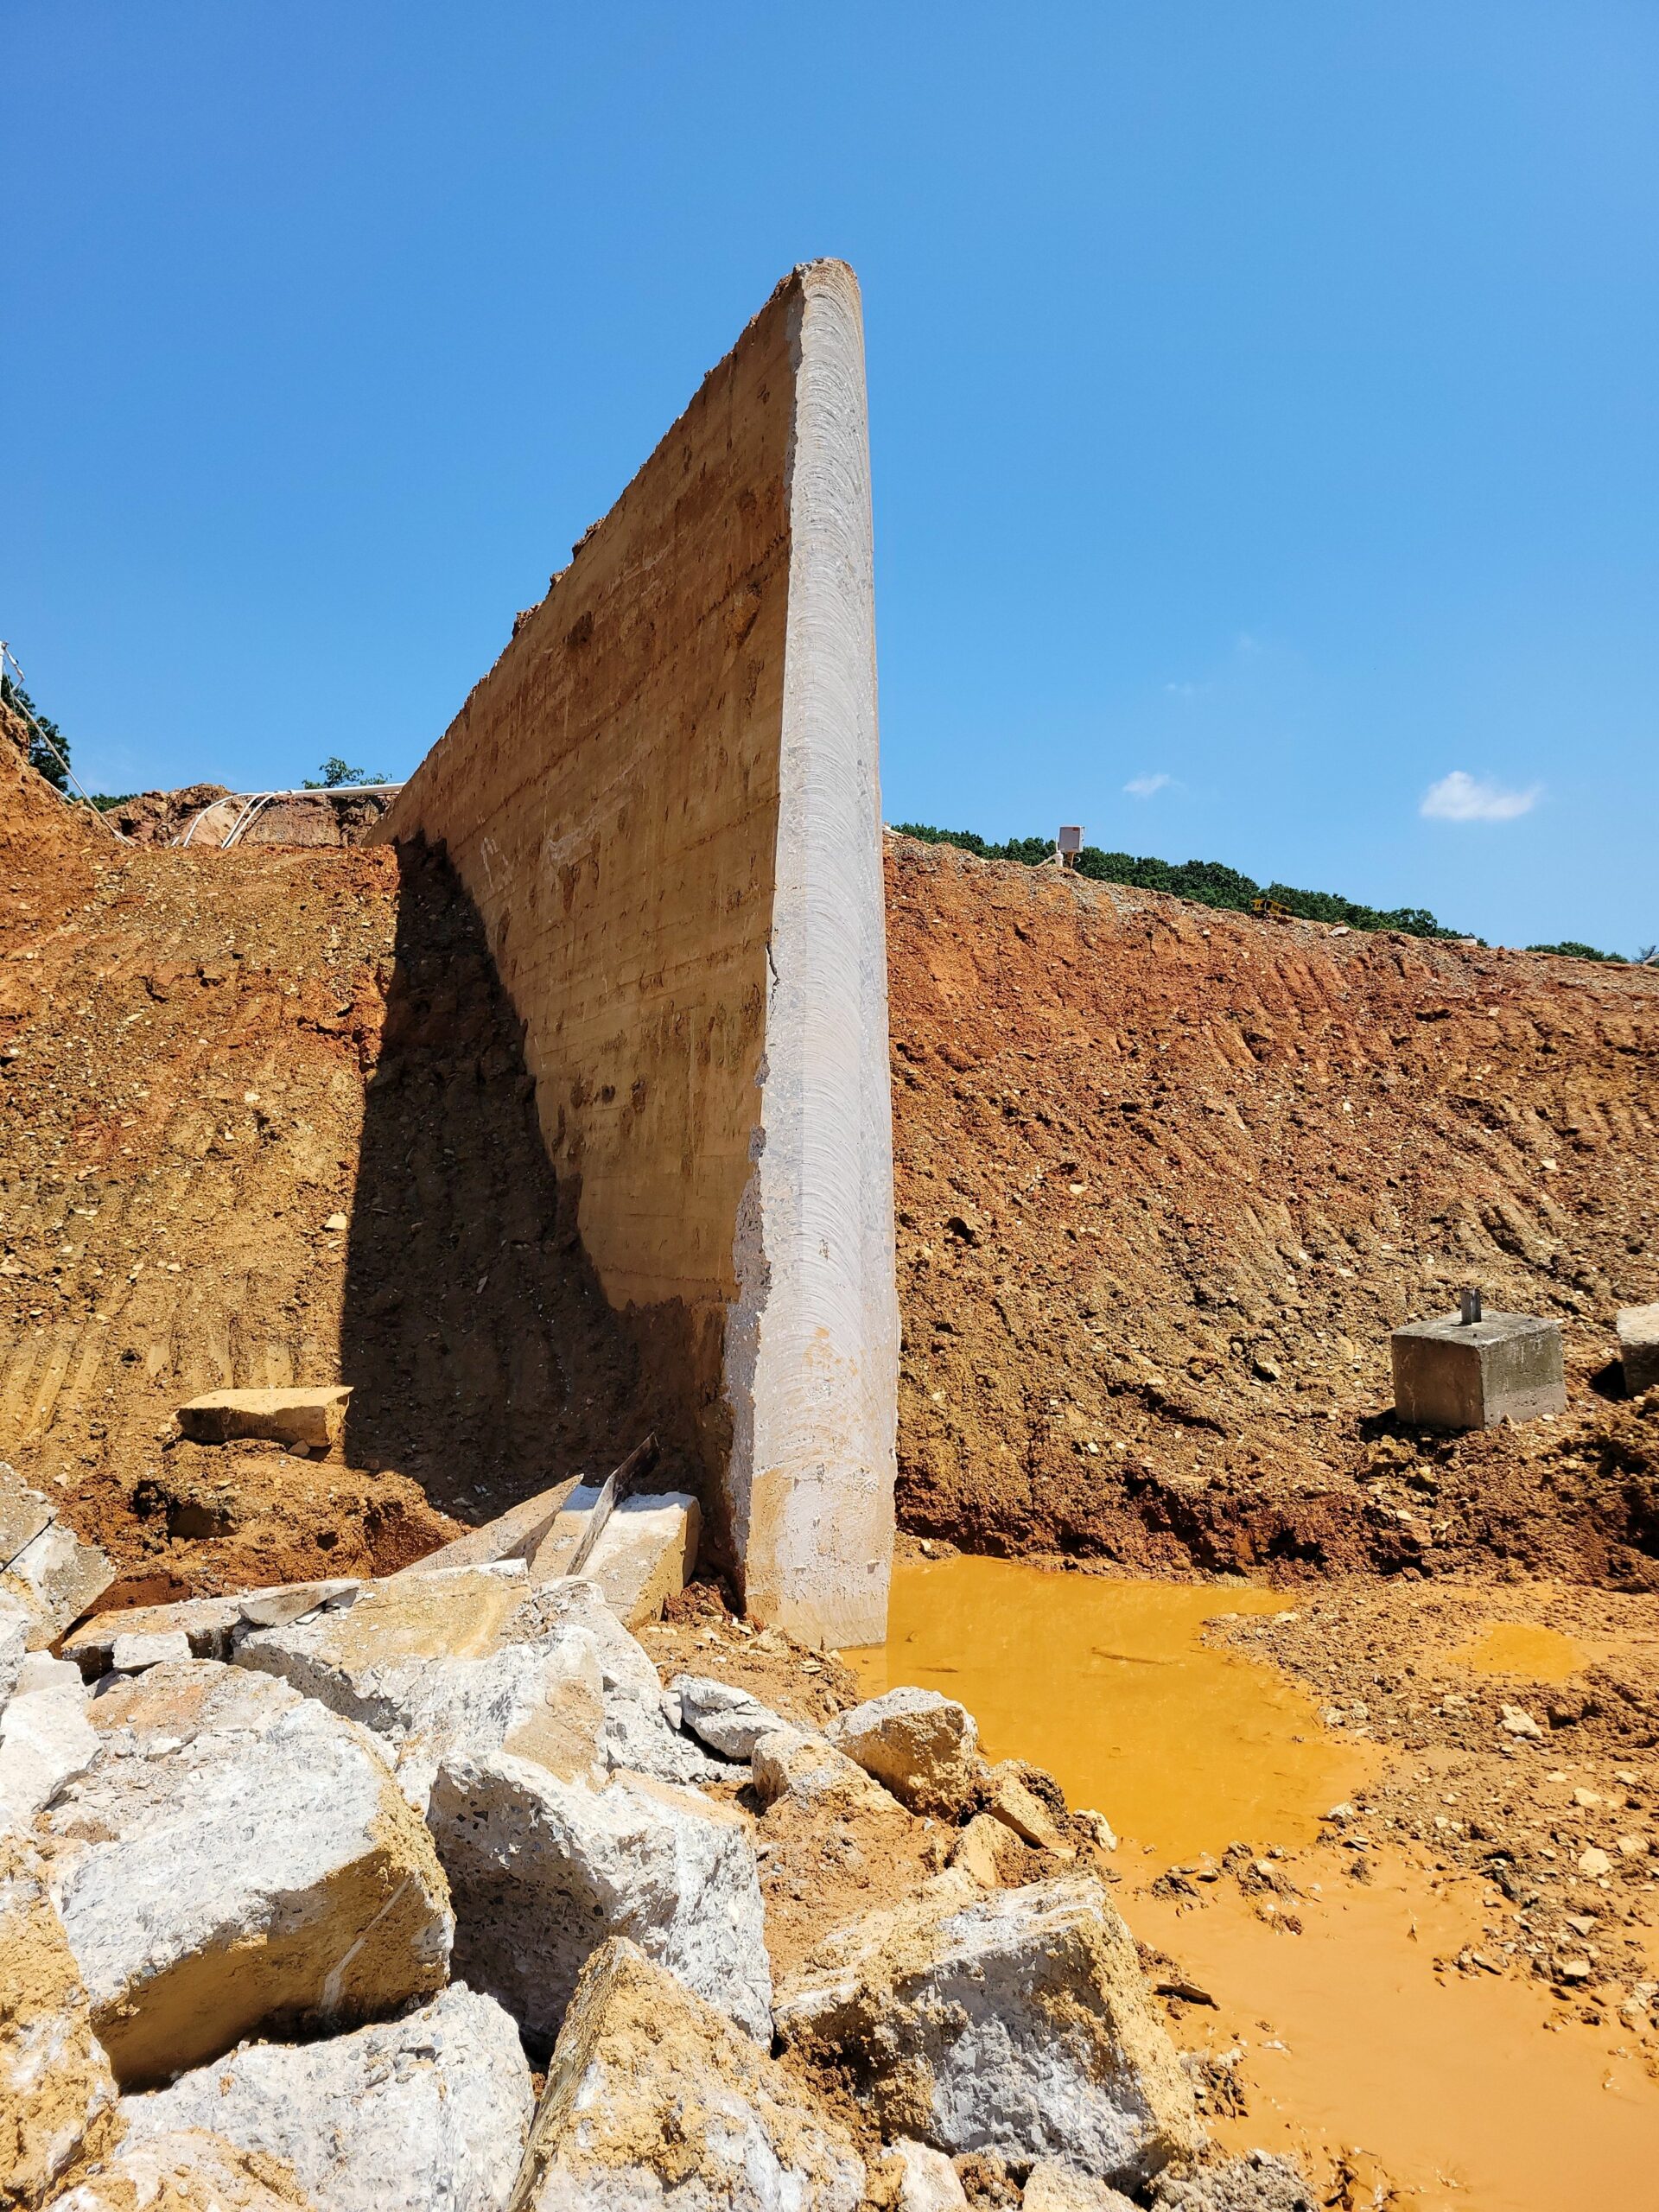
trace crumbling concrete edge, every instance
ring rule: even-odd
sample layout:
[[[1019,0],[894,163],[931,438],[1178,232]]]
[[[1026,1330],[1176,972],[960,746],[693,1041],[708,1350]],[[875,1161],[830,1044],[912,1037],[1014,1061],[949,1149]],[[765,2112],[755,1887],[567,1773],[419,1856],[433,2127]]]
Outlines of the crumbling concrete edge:
[[[739,1292],[727,1319],[726,1383],[734,1435],[728,1486],[747,1607],[806,1643],[853,1646],[884,1637],[892,1553],[899,1327],[896,1291],[886,943],[878,760],[872,513],[861,302],[855,277],[844,263],[821,260],[795,271],[790,333],[798,383],[787,486],[791,540],[779,815],[760,1108],[733,1253]]]

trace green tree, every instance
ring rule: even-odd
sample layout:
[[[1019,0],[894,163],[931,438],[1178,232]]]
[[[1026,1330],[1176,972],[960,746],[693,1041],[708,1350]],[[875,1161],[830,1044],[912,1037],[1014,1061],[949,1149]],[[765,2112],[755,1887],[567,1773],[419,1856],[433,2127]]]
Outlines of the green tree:
[[[28,756],[30,764],[59,791],[67,792],[69,785],[65,766],[70,753],[69,741],[55,722],[40,712],[27,692],[0,670],[0,699],[29,719]]]
[[[388,782],[393,779],[347,764],[342,757],[335,755],[326,758],[320,765],[318,779],[303,779],[302,789],[316,790],[370,785]]]

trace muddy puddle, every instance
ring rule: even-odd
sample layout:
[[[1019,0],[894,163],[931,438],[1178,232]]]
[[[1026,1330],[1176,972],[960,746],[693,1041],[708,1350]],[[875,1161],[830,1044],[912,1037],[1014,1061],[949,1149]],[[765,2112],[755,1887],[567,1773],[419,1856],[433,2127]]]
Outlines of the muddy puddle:
[[[1440,1878],[1403,1852],[1375,1850],[1371,1882],[1352,1881],[1343,1851],[1316,1840],[1320,1815],[1380,1771],[1388,1752],[1335,1739],[1305,1692],[1271,1665],[1204,1645],[1205,1623],[1229,1614],[1283,1612],[1294,1600],[1267,1590],[1114,1581],[1001,1560],[960,1557],[896,1568],[887,1645],[846,1656],[868,1695],[904,1682],[938,1688],[976,1713],[988,1755],[1025,1757],[1054,1772],[1073,1803],[1101,1809],[1122,1837],[1114,1896],[1138,1937],[1160,1948],[1216,2005],[1180,2008],[1173,2030],[1185,2047],[1236,2053],[1249,2101],[1243,2116],[1211,2118],[1224,2144],[1294,2151],[1323,2183],[1343,2157],[1371,2158],[1394,2180],[1395,2212],[1574,2212],[1652,2201],[1659,2135],[1659,2090],[1638,2052],[1560,2010],[1527,1978],[1449,1970],[1460,1951],[1493,1940],[1471,1883]],[[1583,1662],[1583,1646],[1550,1629],[1498,1621],[1478,1628],[1452,1657],[1460,1668],[1554,1681]],[[1236,1840],[1286,1849],[1289,1910],[1224,1881],[1195,1885],[1192,1898],[1147,1893],[1162,1871]]]
[[[1020,1562],[961,1556],[895,1568],[887,1645],[844,1655],[869,1695],[905,1682],[938,1689],[975,1713],[988,1757],[1021,1757],[1055,1773],[1073,1803],[1102,1809],[1120,1834],[1161,1866],[1205,1851],[1220,1853],[1232,1839],[1310,1843],[1324,1812],[1347,1795],[1369,1769],[1365,1752],[1328,1740],[1311,1699],[1275,1669],[1202,1643],[1203,1624],[1221,1615],[1284,1611],[1287,1599],[1259,1589],[1120,1581],[1045,1570]]]

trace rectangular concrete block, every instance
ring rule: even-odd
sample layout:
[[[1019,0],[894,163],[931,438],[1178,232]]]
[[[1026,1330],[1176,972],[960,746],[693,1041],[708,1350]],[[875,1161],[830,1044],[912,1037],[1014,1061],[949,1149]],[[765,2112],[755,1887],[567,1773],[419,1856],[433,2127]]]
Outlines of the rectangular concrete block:
[[[860,295],[846,266],[823,261],[800,267],[779,287],[605,518],[590,530],[374,833],[377,839],[442,841],[480,914],[503,982],[525,1026],[525,1052],[550,1157],[579,1193],[578,1227],[606,1292],[683,1410],[713,1520],[713,1548],[736,1573],[750,1611],[810,1643],[862,1643],[882,1637],[891,1554],[898,1343],[874,663],[872,534]]]
[[[326,1450],[342,1435],[351,1390],[348,1385],[296,1388],[225,1389],[204,1394],[179,1408],[178,1418],[183,1437],[202,1444],[219,1444],[236,1440],[260,1440]]]
[[[1618,1317],[1618,1332],[1626,1391],[1632,1397],[1659,1386],[1659,1302],[1621,1310]]]
[[[683,1589],[696,1565],[701,1518],[697,1501],[684,1494],[640,1495],[617,1503],[581,1573],[598,1585],[608,1605],[626,1627],[633,1629],[660,1618],[667,1599]]]
[[[1466,1325],[1456,1313],[1394,1331],[1390,1339],[1396,1414],[1408,1426],[1447,1431],[1482,1428],[1503,1420],[1518,1422],[1561,1412],[1567,1406],[1560,1325],[1531,1317],[1493,1313]]]

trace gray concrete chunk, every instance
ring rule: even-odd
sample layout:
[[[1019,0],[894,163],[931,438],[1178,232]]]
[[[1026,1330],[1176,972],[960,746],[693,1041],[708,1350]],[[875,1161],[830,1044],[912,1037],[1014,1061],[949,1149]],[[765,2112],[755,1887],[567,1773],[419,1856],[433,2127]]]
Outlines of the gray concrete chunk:
[[[1519,1422],[1562,1412],[1567,1405],[1560,1324],[1528,1316],[1492,1313],[1467,1324],[1455,1313],[1397,1329],[1390,1338],[1395,1409],[1400,1421],[1412,1427],[1451,1433],[1483,1428],[1504,1420]]]
[[[1631,1397],[1659,1386],[1659,1302],[1621,1310],[1618,1317],[1618,1332],[1626,1391]]]

